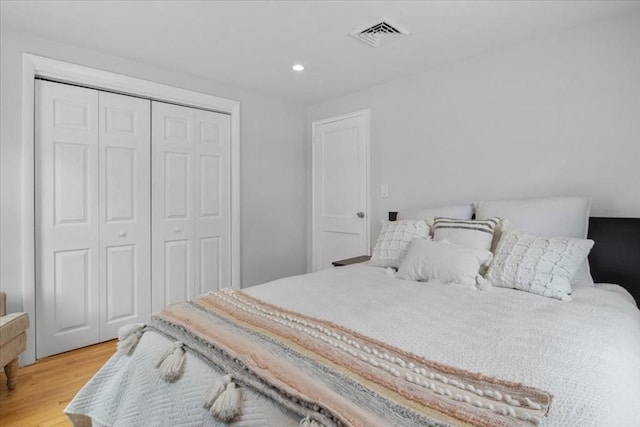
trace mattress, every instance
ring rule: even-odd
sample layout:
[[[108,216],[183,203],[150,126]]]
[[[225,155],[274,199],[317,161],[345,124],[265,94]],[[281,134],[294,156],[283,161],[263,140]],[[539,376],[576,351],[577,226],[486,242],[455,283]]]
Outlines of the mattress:
[[[631,296],[620,286],[603,284],[576,289],[569,303],[500,287],[481,292],[456,286],[399,280],[388,270],[360,264],[282,279],[247,289],[247,294],[283,308],[335,323],[419,356],[459,368],[534,387],[550,392],[554,397],[544,424],[550,426],[637,426],[640,421],[640,314]],[[188,352],[183,379],[173,384],[160,381],[154,368],[157,357],[170,342],[155,332],[146,332],[132,357],[115,355],[77,395],[65,410],[75,425],[81,425],[219,425],[201,406],[201,398],[208,384],[223,373]],[[244,426],[274,425],[283,426],[299,424],[300,417],[281,408],[258,393],[246,390],[242,416],[233,424]]]

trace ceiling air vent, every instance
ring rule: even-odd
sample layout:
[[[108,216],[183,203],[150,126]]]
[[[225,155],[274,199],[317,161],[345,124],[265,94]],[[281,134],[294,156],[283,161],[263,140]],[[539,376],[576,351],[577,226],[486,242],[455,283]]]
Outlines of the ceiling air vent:
[[[400,38],[409,34],[409,32],[391,23],[388,19],[385,19],[380,22],[368,26],[362,29],[349,33],[349,35],[373,47],[378,47],[391,41]]]

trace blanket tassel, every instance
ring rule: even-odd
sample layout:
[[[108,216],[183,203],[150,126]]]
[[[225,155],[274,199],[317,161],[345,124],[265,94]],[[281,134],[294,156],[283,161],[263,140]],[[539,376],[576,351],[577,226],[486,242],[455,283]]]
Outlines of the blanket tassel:
[[[215,401],[225,389],[226,385],[231,382],[231,375],[224,375],[216,380],[206,393],[203,399],[203,408],[209,410]]]
[[[160,377],[167,382],[174,382],[180,378],[183,368],[186,355],[185,351],[183,348],[183,343],[179,342],[175,342],[168,348],[158,361],[156,365],[160,372]]]
[[[299,426],[302,427],[323,427],[323,425],[309,416],[307,416],[300,421]]]
[[[239,415],[242,397],[241,391],[232,380],[231,375],[225,375],[216,381],[207,392],[203,400],[203,407],[208,410],[215,420],[225,422],[229,422]]]
[[[117,351],[123,354],[127,355],[131,355],[135,349],[143,333],[144,324],[134,324],[121,327],[118,331],[118,335],[119,341],[117,347]]]
[[[217,420],[226,422],[230,421],[239,415],[242,396],[240,389],[237,388],[235,382],[230,382],[225,388],[225,389],[214,402],[210,409],[211,415]]]

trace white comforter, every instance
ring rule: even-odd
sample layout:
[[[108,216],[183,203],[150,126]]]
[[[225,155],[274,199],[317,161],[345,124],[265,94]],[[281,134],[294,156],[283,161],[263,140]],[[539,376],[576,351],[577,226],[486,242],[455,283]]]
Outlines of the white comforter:
[[[438,362],[543,389],[555,395],[545,422],[546,426],[640,426],[640,312],[628,293],[614,284],[576,289],[570,303],[513,290],[497,288],[486,291],[476,291],[453,286],[405,281],[391,277],[385,269],[370,267],[364,264],[330,269],[307,275],[286,278],[248,289],[246,293],[282,307],[341,324],[353,330]],[[170,413],[192,414],[179,419],[185,424],[213,424],[198,402],[207,387],[202,384],[202,375],[213,378],[219,374],[191,355],[187,361],[185,377],[176,384],[160,386],[150,361],[146,367],[134,369],[132,360],[116,355],[67,408],[67,413],[81,414],[72,418],[80,425],[87,415],[105,425],[129,425],[133,422],[150,421],[148,417],[176,424]],[[255,425],[256,418],[268,417],[267,425],[295,424],[295,417],[271,407],[264,399],[251,395],[246,402],[252,408],[239,424]],[[147,332],[133,355],[142,360],[145,353],[156,354],[166,339]],[[128,381],[115,380],[113,372],[127,372]],[[146,407],[144,419],[134,413],[140,405]],[[167,394],[176,393],[175,387],[180,387],[180,402]],[[116,410],[115,397],[127,410]],[[155,413],[166,409],[167,415]],[[281,416],[283,421],[274,423]]]

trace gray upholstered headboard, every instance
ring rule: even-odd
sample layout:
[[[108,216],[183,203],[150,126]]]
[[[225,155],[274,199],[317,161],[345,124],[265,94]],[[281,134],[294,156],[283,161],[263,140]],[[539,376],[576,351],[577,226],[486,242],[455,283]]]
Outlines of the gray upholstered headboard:
[[[612,283],[623,286],[635,299],[640,307],[640,218],[626,218],[590,217],[588,237],[595,242],[589,256],[589,261],[592,277],[596,283]],[[397,212],[389,212],[389,221],[395,221],[397,217]]]

